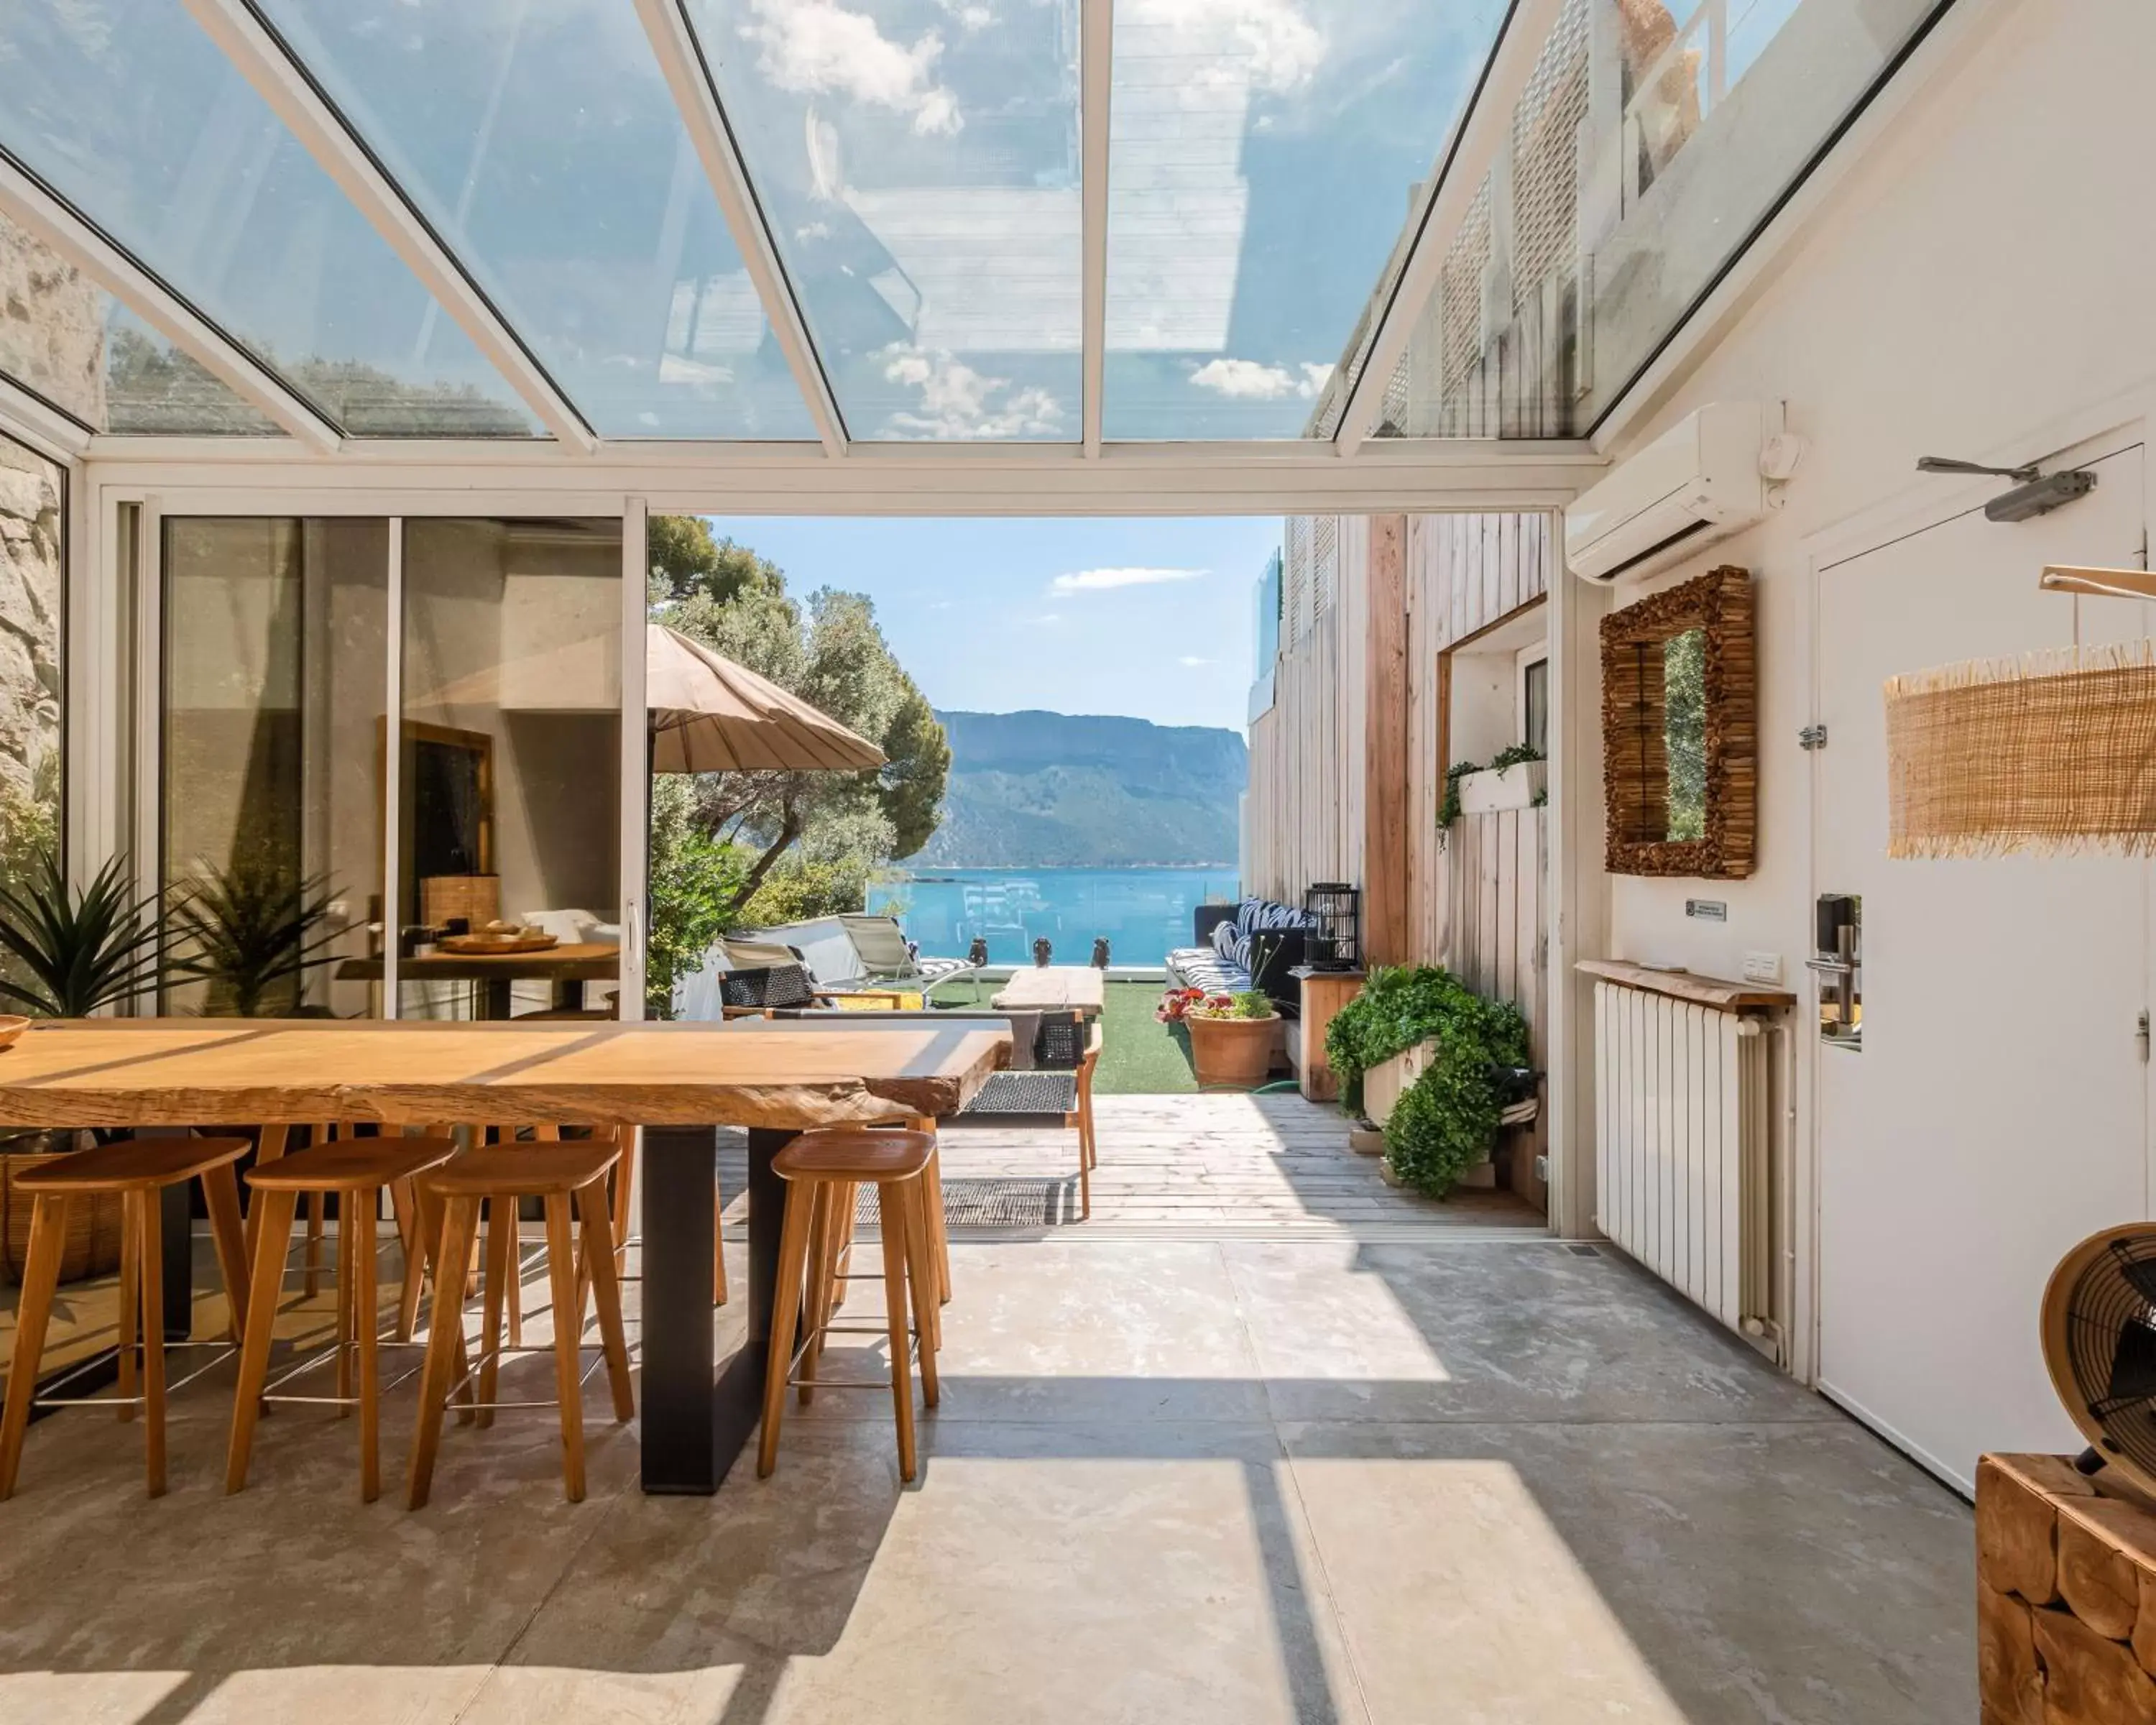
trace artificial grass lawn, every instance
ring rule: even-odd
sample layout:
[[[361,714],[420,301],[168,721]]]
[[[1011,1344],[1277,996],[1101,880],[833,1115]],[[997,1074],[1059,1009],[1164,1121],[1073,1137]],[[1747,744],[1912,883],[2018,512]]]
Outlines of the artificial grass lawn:
[[[1152,1015],[1165,984],[1111,981],[1105,988],[1102,1053],[1093,1079],[1096,1095],[1194,1093],[1198,1089],[1188,1053],[1188,1032],[1180,1025],[1161,1024]],[[939,1006],[985,1005],[1002,985],[967,979],[936,990]]]

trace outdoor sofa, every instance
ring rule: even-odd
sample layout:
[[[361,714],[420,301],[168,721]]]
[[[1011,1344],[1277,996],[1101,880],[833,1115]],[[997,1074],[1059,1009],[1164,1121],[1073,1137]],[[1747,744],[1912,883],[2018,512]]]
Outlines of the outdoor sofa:
[[[1170,983],[1212,993],[1238,993],[1257,988],[1266,993],[1282,1010],[1292,1015],[1300,1007],[1300,986],[1289,972],[1305,962],[1305,933],[1311,922],[1301,907],[1250,897],[1235,905],[1201,905],[1194,911],[1194,946],[1170,952],[1165,963]]]

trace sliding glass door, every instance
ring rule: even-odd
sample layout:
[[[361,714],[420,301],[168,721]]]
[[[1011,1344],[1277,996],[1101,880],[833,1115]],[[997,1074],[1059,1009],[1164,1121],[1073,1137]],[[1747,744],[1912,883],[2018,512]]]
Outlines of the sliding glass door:
[[[624,565],[621,521],[164,516],[160,551],[157,872],[168,937],[160,1009],[219,1015],[505,1019],[542,1014],[614,1017],[622,988],[624,809],[640,821],[644,786],[623,783]]]

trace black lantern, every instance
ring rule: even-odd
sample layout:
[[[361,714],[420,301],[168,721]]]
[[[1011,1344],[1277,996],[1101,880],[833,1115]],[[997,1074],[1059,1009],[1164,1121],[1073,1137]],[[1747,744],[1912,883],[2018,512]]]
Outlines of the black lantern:
[[[1110,966],[1110,942],[1106,937],[1096,937],[1094,941],[1091,963],[1092,967],[1104,970]]]
[[[1040,937],[1034,941],[1032,947],[1034,961],[1036,967],[1045,968],[1050,964],[1052,955],[1052,943],[1047,937]]]
[[[976,968],[984,968],[988,963],[988,945],[984,937],[976,937],[972,939],[968,954],[968,963]]]
[[[1306,926],[1304,945],[1306,961],[1312,968],[1322,971],[1352,971],[1361,968],[1359,890],[1343,882],[1315,883],[1306,891],[1304,902]]]

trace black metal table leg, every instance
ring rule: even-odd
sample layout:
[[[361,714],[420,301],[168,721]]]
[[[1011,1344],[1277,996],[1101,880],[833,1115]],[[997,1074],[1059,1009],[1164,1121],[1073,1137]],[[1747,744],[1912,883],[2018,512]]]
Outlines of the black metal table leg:
[[[712,1194],[716,1140],[713,1127],[645,1127],[639,1174],[642,1196],[642,1485],[647,1494],[709,1494],[715,1491],[757,1425],[775,1287],[784,1194],[772,1161],[793,1133],[758,1129],[749,1133],[747,1337],[732,1357],[715,1370],[716,1315],[711,1301],[716,1247]]]

